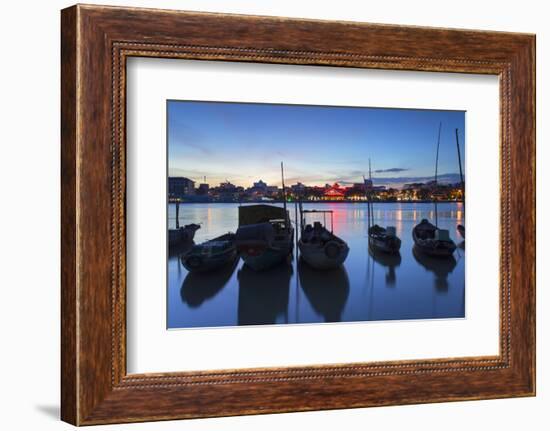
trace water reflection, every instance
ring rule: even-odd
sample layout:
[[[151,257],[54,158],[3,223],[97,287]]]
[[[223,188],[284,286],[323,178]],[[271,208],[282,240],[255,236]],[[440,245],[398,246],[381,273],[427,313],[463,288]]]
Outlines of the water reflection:
[[[239,285],[238,306],[238,325],[255,325],[279,323],[288,323],[289,285],[293,272],[293,268],[289,263],[284,263],[275,267],[265,271],[255,271],[245,265],[239,270],[237,276]],[[282,318],[284,322],[278,322],[278,318]]]
[[[349,294],[350,287],[347,272],[343,266],[336,269],[324,271],[315,270],[301,259],[298,263],[298,270],[300,285],[312,307],[318,314],[322,315],[326,322],[337,322],[341,321],[342,312],[346,304]]]
[[[304,209],[332,209],[335,213],[334,232],[348,243],[350,252],[343,268],[335,272],[315,271],[296,261],[267,272],[256,273],[248,268],[243,268],[242,260],[233,268],[227,268],[207,274],[190,275],[177,257],[187,250],[170,251],[167,268],[168,284],[168,328],[210,327],[291,323],[312,323],[336,321],[347,322],[464,317],[464,306],[466,250],[461,248],[461,239],[456,231],[456,225],[464,222],[459,204],[438,204],[440,227],[449,230],[458,247],[454,255],[456,259],[434,259],[414,252],[411,231],[418,219],[433,217],[433,205],[429,203],[411,203],[379,204],[374,212],[375,223],[396,225],[402,244],[400,256],[369,253],[367,237],[367,213],[365,204],[323,203],[304,204]],[[181,206],[180,221],[184,223],[202,223],[195,237],[195,243],[200,243],[236,229],[238,225],[238,204],[190,204]],[[174,215],[174,209],[170,206],[169,211]],[[295,214],[293,209],[290,214],[293,219]]]
[[[401,263],[401,253],[389,253],[377,252],[373,250],[369,247],[369,254],[373,259],[376,262],[383,267],[388,269],[385,275],[386,286],[394,286],[396,282],[396,275],[395,268],[399,267]]]
[[[210,272],[189,272],[185,278],[181,287],[180,293],[182,301],[187,304],[192,308],[200,307],[205,300],[212,298],[222,290],[229,280],[239,260],[235,259],[234,263],[218,270]]]
[[[454,255],[445,258],[428,256],[420,251],[416,246],[413,246],[413,255],[416,261],[426,269],[435,275],[435,287],[439,290],[448,290],[449,286],[448,279],[448,275],[453,271],[457,264],[457,262]]]

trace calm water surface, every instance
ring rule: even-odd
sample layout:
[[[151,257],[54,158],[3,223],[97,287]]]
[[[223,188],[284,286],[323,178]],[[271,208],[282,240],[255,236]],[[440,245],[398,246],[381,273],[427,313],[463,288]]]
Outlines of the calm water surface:
[[[413,253],[412,229],[422,218],[435,219],[434,205],[430,203],[391,203],[375,204],[375,222],[383,226],[395,225],[402,242],[400,256],[371,255],[367,247],[367,204],[329,203],[304,204],[304,209],[329,209],[334,211],[334,233],[347,241],[351,250],[342,269],[327,272],[313,270],[297,258],[295,251],[292,263],[257,273],[244,266],[241,259],[232,267],[209,274],[190,274],[182,265],[177,255],[168,256],[168,328],[177,328],[296,323],[341,322],[407,319],[456,318],[465,316],[465,247],[456,230],[457,223],[463,223],[463,208],[461,203],[439,203],[437,207],[439,227],[449,229],[452,239],[459,245],[453,259],[440,260]],[[199,243],[230,231],[235,232],[238,225],[238,204],[180,204],[180,224],[202,223],[195,236],[195,242]],[[169,205],[168,215],[170,228],[175,225],[175,205]],[[289,204],[288,208],[294,222],[294,204]]]

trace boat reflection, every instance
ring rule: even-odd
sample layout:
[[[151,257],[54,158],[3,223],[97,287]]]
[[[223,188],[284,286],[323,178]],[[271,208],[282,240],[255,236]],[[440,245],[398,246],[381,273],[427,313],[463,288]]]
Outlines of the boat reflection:
[[[339,322],[348,298],[350,289],[348,276],[344,266],[329,270],[322,271],[316,270],[300,259],[298,263],[298,270],[300,285],[311,305],[317,313],[322,315],[326,322]]]
[[[386,286],[394,286],[396,282],[396,277],[395,268],[399,267],[401,263],[401,253],[391,253],[377,252],[373,250],[369,247],[369,254],[373,259],[376,262],[380,265],[388,269],[385,275]]]
[[[447,279],[449,274],[453,271],[457,264],[456,258],[452,255],[444,258],[439,257],[435,258],[427,255],[418,250],[416,246],[413,246],[413,255],[416,261],[427,270],[434,273],[435,277],[435,287],[439,290],[448,290],[449,284]]]
[[[220,292],[230,279],[238,262],[236,258],[234,263],[226,266],[215,271],[207,272],[189,272],[183,282],[180,290],[181,300],[192,308],[198,308],[206,300],[212,298]]]
[[[237,274],[239,285],[238,312],[238,325],[256,325],[277,323],[277,318],[282,315],[286,318],[284,323],[288,323],[289,284],[293,273],[293,268],[289,263],[284,263],[260,272],[256,271],[244,264]]]

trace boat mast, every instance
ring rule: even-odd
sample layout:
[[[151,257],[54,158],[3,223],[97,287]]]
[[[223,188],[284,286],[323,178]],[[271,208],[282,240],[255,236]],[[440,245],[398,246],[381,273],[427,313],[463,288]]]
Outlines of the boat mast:
[[[439,156],[440,140],[442,124],[441,121],[439,125],[438,137],[436,155],[435,171],[434,188],[435,192],[437,192],[437,188],[438,182],[437,184],[438,174],[438,162]],[[438,221],[437,204],[437,200],[436,196],[434,196],[435,217],[435,221],[436,229],[438,226]]]
[[[367,181],[364,175],[363,176],[364,183],[365,189],[365,196],[367,200],[367,212],[368,228],[370,228],[370,200],[369,191],[367,187]]]
[[[369,212],[370,219],[369,222],[369,228],[371,225],[374,226],[374,216],[373,212],[372,195],[372,185],[371,164],[371,160],[369,157],[369,207],[370,205]]]
[[[458,158],[459,169],[461,185],[463,203],[464,201],[464,191],[465,193],[464,186],[464,181],[463,176],[462,165],[460,147],[458,133],[458,128],[455,128],[456,141]]]
[[[176,229],[179,229],[179,198],[176,202]]]
[[[286,192],[284,180],[284,170],[283,163],[281,160],[281,171],[282,183],[283,201],[283,205],[285,216],[286,221],[287,229],[290,229],[288,217],[286,199]]]

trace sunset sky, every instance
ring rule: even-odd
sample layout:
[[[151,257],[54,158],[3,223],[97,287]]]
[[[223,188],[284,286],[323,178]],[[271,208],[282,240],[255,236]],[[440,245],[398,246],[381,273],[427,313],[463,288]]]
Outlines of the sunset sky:
[[[464,168],[464,147],[465,113],[461,111],[449,111],[259,104],[180,101],[168,101],[168,164],[170,176],[184,176],[201,183],[206,175],[206,182],[213,186],[227,180],[234,184],[246,187],[261,179],[271,185],[281,185],[280,162],[285,162],[285,184],[290,185],[299,181],[307,185],[320,185],[337,182],[344,185],[361,182],[363,174],[368,176],[368,160],[371,159],[374,183],[397,187],[409,182],[431,180],[434,174],[438,127],[442,123],[439,169],[440,181],[459,181],[455,133],[455,127],[458,131]]]

